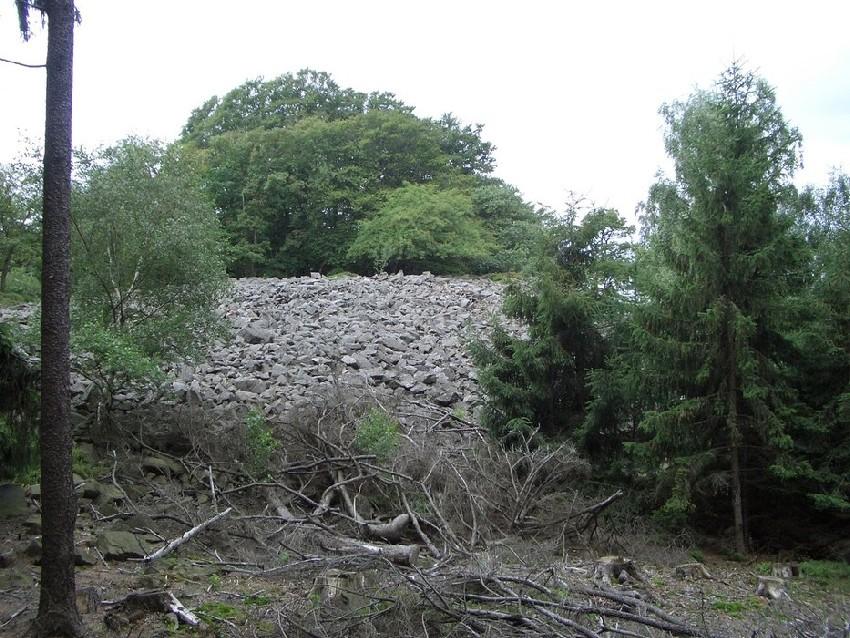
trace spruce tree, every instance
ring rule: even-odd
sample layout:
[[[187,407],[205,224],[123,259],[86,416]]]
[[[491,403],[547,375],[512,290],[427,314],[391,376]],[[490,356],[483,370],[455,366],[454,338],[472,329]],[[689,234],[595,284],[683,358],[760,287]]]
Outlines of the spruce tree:
[[[747,552],[746,486],[753,453],[787,448],[792,444],[785,428],[794,417],[795,399],[784,376],[783,303],[800,256],[799,241],[791,231],[793,220],[780,206],[793,189],[789,181],[798,163],[799,133],[783,119],[772,89],[752,73],[734,64],[721,75],[713,90],[695,92],[688,100],[664,106],[661,111],[666,121],[666,150],[675,163],[675,179],[661,179],[651,190],[643,221],[643,248],[638,257],[638,297],[635,311],[641,378],[651,407],[640,422],[647,441],[638,448],[672,478],[667,512],[687,513],[693,506],[691,489],[713,469],[714,487],[729,494],[737,552]]]

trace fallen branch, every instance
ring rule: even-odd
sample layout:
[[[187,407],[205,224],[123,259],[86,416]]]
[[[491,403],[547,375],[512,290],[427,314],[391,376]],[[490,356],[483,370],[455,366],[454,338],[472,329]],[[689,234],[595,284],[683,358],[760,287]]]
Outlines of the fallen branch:
[[[143,562],[147,564],[168,554],[178,547],[186,542],[214,523],[228,515],[232,511],[232,507],[228,507],[226,510],[187,531],[181,536],[173,540],[159,550],[143,558]]]
[[[190,611],[170,592],[156,590],[145,592],[138,592],[130,594],[124,598],[116,601],[104,601],[103,605],[109,607],[120,607],[124,609],[138,609],[156,612],[173,613],[180,622],[194,627],[200,624],[199,619]]]
[[[381,545],[357,541],[353,539],[339,539],[341,544],[331,545],[321,544],[324,549],[331,552],[348,555],[363,555],[383,558],[394,564],[404,566],[413,566],[418,558],[419,550],[419,545]]]

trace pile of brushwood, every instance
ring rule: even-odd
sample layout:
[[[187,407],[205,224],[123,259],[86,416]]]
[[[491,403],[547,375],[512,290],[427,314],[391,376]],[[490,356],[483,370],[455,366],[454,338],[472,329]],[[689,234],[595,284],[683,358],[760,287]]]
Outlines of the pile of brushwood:
[[[567,636],[717,636],[661,608],[637,569],[595,579],[593,567],[571,559],[575,547],[587,548],[602,532],[602,520],[623,495],[618,491],[589,498],[580,488],[589,476],[589,467],[568,445],[535,446],[520,437],[509,450],[497,444],[463,415],[417,400],[391,406],[369,393],[357,400],[327,399],[272,423],[259,412],[244,413],[240,419],[213,419],[202,411],[177,413],[183,438],[149,431],[150,416],[140,415],[125,462],[112,464],[111,480],[128,498],[110,515],[95,510],[95,527],[137,518],[145,507],[151,514],[146,531],[162,542],[138,563],[158,605],[137,594],[110,603],[110,607],[140,605],[166,612],[184,624],[213,623],[220,635],[372,636],[376,635]],[[214,568],[205,593],[222,586],[220,573],[228,579],[228,591],[252,582],[246,601],[262,601],[266,610],[249,617],[228,615],[229,606],[201,606],[199,615],[187,611],[175,599],[195,596],[178,575],[179,569]],[[171,481],[156,474],[167,466]]]

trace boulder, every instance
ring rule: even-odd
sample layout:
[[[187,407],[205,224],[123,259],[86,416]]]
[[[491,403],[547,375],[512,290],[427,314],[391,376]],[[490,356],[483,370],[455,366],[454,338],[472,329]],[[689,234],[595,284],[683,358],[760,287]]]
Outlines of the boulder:
[[[137,559],[142,558],[149,553],[149,548],[147,543],[139,537],[127,531],[115,530],[106,530],[100,532],[97,537],[96,546],[105,559],[122,561],[130,559]]]
[[[0,519],[17,517],[26,515],[30,512],[25,492],[23,488],[14,484],[4,484],[0,486]]]
[[[271,343],[274,339],[274,333],[270,330],[264,328],[252,326],[247,326],[241,330],[239,334],[246,343],[251,344],[256,344]]]

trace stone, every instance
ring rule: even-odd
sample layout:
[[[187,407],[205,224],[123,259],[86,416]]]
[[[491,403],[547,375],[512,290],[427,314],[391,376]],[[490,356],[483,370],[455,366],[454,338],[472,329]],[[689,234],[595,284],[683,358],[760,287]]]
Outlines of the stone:
[[[0,485],[0,519],[17,517],[25,515],[29,513],[29,509],[25,492],[23,488],[17,485],[11,484]]]
[[[113,530],[106,530],[100,532],[97,537],[96,546],[105,559],[123,561],[133,558],[142,558],[148,554],[149,549],[147,543],[135,535],[127,531]]]
[[[185,468],[179,463],[171,459],[157,456],[150,456],[142,459],[140,466],[144,472],[170,477],[179,476],[185,472]]]
[[[239,390],[251,392],[259,395],[267,389],[267,384],[263,381],[256,378],[247,377],[238,379],[234,382],[234,386]]]
[[[247,326],[241,330],[239,334],[246,343],[253,344],[271,343],[274,339],[274,333],[268,329],[252,326]]]
[[[24,528],[28,534],[33,535],[41,535],[42,524],[41,515],[39,514],[33,514],[26,519],[23,524]]]

